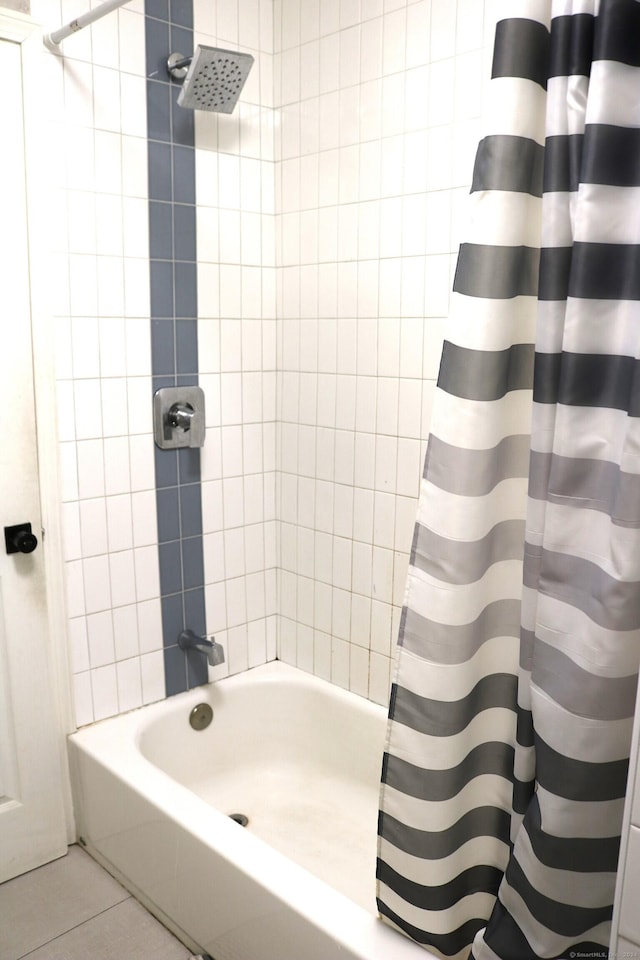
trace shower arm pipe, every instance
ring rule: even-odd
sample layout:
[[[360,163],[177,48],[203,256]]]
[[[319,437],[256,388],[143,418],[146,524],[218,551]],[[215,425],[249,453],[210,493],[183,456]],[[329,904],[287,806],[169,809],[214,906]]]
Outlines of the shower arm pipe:
[[[51,49],[56,49],[61,42],[71,35],[105,16],[114,10],[131,1],[129,0],[104,0],[104,2],[97,7],[79,16],[67,24],[52,32],[45,35],[43,39],[46,46]]]

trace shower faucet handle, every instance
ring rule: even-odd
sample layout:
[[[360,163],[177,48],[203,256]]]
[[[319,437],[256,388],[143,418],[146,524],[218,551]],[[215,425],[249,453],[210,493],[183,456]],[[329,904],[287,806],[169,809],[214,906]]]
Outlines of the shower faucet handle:
[[[205,401],[203,390],[196,386],[185,386],[183,387],[162,387],[156,391],[153,398],[155,443],[162,449],[190,448],[204,446],[206,428]]]
[[[193,420],[195,416],[195,411],[191,405],[187,403],[174,403],[170,409],[167,416],[170,426],[174,429],[180,429],[186,432],[191,428]]]

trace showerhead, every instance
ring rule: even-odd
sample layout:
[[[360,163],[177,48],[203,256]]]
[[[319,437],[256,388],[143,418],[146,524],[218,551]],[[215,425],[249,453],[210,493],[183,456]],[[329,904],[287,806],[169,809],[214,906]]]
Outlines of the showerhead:
[[[181,107],[231,114],[241,93],[254,60],[253,55],[198,44],[192,58],[183,58],[181,54],[172,54],[168,61],[168,71],[177,79],[185,78],[177,102]]]

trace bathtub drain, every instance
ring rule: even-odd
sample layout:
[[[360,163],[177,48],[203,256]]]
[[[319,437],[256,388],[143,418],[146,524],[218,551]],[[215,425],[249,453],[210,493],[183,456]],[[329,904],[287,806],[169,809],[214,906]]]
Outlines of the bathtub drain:
[[[241,813],[233,813],[228,816],[233,820],[233,821],[244,827],[248,826],[249,821],[248,817]]]

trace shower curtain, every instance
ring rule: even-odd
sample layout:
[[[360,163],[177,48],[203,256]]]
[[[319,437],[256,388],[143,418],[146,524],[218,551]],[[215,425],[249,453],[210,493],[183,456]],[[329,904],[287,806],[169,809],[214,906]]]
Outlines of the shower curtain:
[[[400,629],[382,778],[378,854],[378,904],[381,917],[433,951],[462,960],[607,957],[640,652],[640,4],[631,0],[515,0],[497,23],[489,106],[474,169],[467,240],[460,248],[447,341],[444,345]]]

